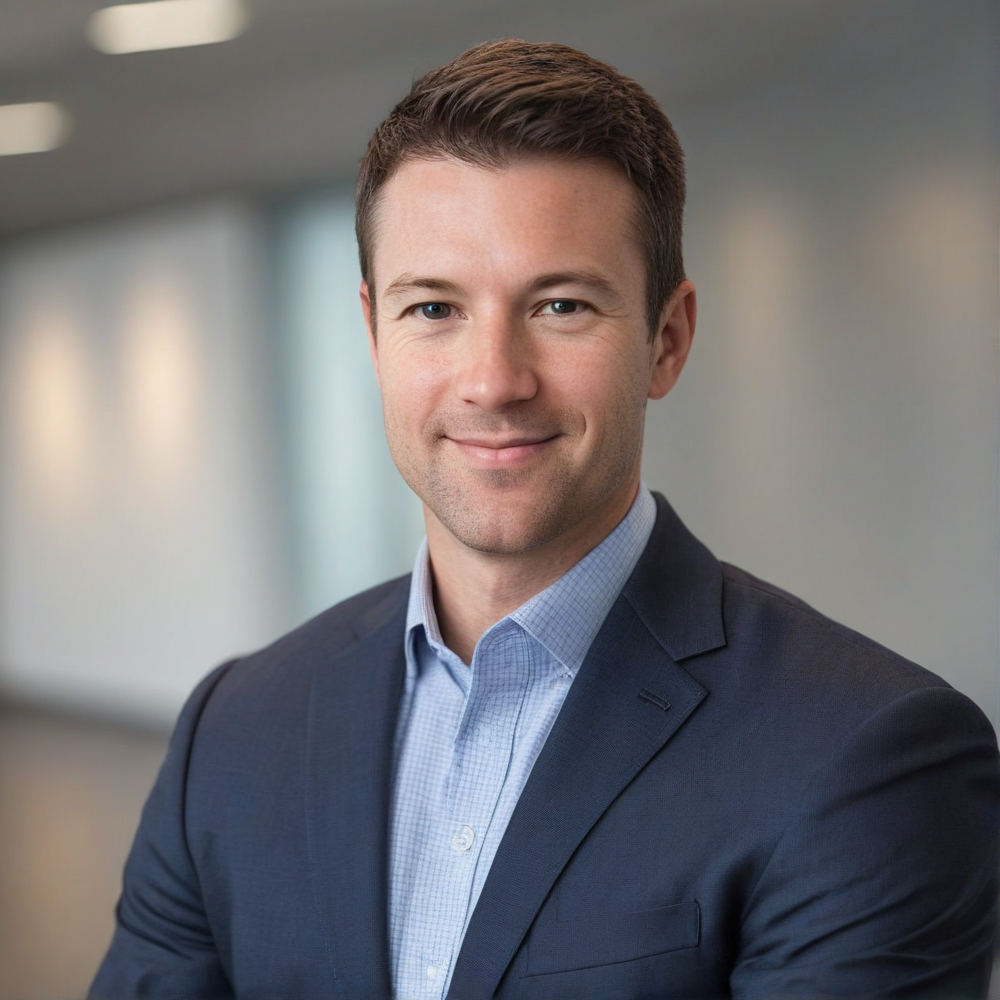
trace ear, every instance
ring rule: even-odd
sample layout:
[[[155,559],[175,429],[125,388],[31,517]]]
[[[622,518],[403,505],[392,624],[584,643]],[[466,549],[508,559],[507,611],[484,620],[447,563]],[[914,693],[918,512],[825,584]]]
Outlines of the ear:
[[[376,380],[380,384],[377,345],[374,322],[374,307],[368,284],[363,279],[360,286],[360,297],[368,338],[368,344]]]
[[[660,399],[672,389],[678,378],[688,357],[695,330],[697,308],[695,287],[691,281],[686,279],[678,284],[661,313],[658,327],[652,343],[652,368],[648,394],[650,399]]]

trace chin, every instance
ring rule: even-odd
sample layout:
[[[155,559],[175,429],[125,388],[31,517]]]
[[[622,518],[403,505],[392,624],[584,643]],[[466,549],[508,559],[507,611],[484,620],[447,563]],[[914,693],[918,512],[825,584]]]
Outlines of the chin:
[[[549,540],[544,534],[539,533],[534,525],[511,525],[453,524],[445,523],[445,527],[464,545],[478,552],[501,556],[515,556],[525,553]]]
[[[579,522],[581,513],[571,490],[551,490],[544,495],[519,496],[513,491],[485,496],[477,491],[461,496],[451,493],[425,499],[426,504],[446,529],[464,545],[479,552],[510,556],[524,553],[548,542]]]

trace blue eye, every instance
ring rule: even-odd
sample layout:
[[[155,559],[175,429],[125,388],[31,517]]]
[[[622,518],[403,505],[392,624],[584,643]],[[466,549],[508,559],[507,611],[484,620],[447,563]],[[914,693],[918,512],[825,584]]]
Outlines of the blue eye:
[[[573,313],[577,311],[579,305],[577,302],[569,300],[557,300],[550,303],[549,304],[553,313],[560,315],[564,315]]]
[[[420,313],[424,318],[432,320],[438,320],[447,318],[451,315],[452,309],[449,305],[442,303],[437,303],[433,302],[423,304],[418,307]]]

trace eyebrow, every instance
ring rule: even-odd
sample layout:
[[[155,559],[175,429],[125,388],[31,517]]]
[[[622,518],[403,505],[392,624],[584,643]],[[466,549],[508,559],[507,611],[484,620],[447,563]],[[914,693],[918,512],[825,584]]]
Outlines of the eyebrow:
[[[445,292],[453,294],[459,292],[459,286],[454,283],[441,278],[416,276],[410,273],[404,273],[388,285],[383,293],[384,298],[393,298],[415,290],[425,290]]]
[[[571,270],[552,273],[540,276],[530,283],[529,290],[535,292],[541,291],[561,285],[569,285],[573,284],[587,286],[608,297],[618,299],[619,293],[611,281],[599,272],[586,270]]]
[[[574,284],[587,286],[608,297],[617,299],[619,294],[612,282],[598,272],[586,270],[571,270],[549,273],[535,278],[530,284],[528,290],[532,292],[538,292],[562,285],[570,285]],[[403,273],[388,285],[383,294],[384,298],[394,298],[416,290],[426,290],[454,294],[460,292],[460,287],[452,281],[431,276],[419,276],[409,273]]]

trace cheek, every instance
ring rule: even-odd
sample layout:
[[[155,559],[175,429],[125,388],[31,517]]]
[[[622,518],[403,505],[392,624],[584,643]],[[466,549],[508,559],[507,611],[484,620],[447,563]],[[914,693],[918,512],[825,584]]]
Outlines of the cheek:
[[[387,429],[398,437],[411,437],[419,434],[430,414],[439,403],[446,386],[446,380],[439,364],[420,363],[418,359],[403,356],[402,352],[388,352],[379,360],[380,387]]]
[[[552,361],[548,368],[553,375],[552,388],[562,397],[561,402],[582,412],[595,432],[605,424],[618,422],[624,414],[644,409],[648,389],[649,375],[647,358],[644,353],[622,350],[617,344],[605,342],[595,345],[591,349],[565,353]]]

